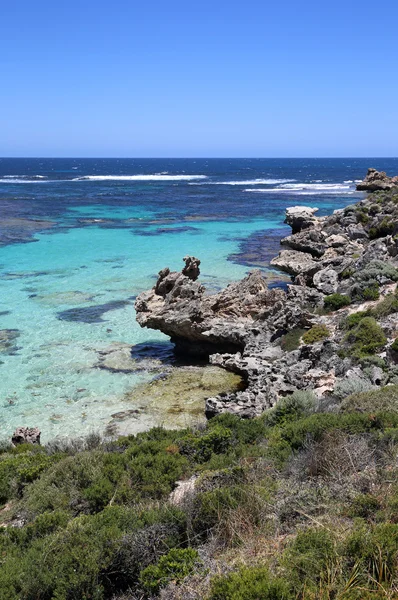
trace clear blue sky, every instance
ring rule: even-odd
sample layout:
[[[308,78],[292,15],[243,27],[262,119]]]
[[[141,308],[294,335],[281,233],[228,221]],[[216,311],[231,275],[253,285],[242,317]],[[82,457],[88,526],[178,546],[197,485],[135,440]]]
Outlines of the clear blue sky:
[[[169,0],[60,0],[16,0],[2,3],[0,14],[0,156],[210,157],[398,156],[398,1],[371,2],[367,0],[301,0],[242,0],[235,2],[201,0],[197,2]]]

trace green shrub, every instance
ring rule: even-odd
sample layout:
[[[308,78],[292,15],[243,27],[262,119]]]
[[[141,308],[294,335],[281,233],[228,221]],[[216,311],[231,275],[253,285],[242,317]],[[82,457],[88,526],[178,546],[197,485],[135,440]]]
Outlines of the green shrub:
[[[283,466],[292,453],[302,449],[305,443],[310,439],[318,442],[326,432],[335,430],[351,434],[356,434],[382,430],[398,426],[398,416],[391,412],[376,412],[371,415],[351,412],[346,414],[317,413],[293,422],[287,422],[281,427],[276,427],[269,432],[267,451],[269,457],[273,459],[277,466]]]
[[[328,337],[330,332],[326,326],[322,324],[316,324],[309,330],[304,334],[302,339],[305,344],[312,344],[320,341]]]
[[[313,392],[309,390],[310,391],[296,391],[291,395],[280,399],[274,407],[265,413],[264,419],[266,424],[271,427],[277,425],[281,425],[289,421],[295,421],[314,412],[316,407],[316,398]]]
[[[344,295],[336,293],[326,297],[324,300],[324,304],[325,308],[332,311],[337,310],[350,304],[351,304],[351,299],[348,295]]]
[[[289,585],[284,579],[272,576],[267,568],[263,567],[242,567],[239,571],[231,573],[226,576],[221,576],[214,578],[211,584],[211,591],[208,600],[288,600],[295,598]]]
[[[375,388],[374,387],[369,380],[361,379],[357,377],[352,377],[354,378],[349,378],[339,381],[336,385],[333,392],[335,396],[341,400],[353,394],[357,394],[363,392],[367,392]]]
[[[398,352],[398,338],[396,339],[395,339],[393,343],[392,343],[390,347],[392,351]]]
[[[284,561],[291,574],[292,579],[299,585],[305,589],[306,585],[317,583],[326,573],[327,569],[331,567],[333,562],[336,558],[337,554],[335,541],[332,535],[327,529],[321,528],[310,528],[303,531],[299,531],[297,535],[285,552]]]
[[[356,517],[367,519],[375,518],[376,513],[380,508],[380,503],[376,497],[369,494],[360,494],[352,500],[347,512],[348,516],[355,518]]]
[[[173,548],[168,553],[161,557],[156,565],[150,565],[141,572],[140,577],[141,584],[148,594],[156,594],[171,581],[178,583],[193,572],[195,565],[199,559],[197,551],[191,548],[181,549]]]
[[[381,388],[377,388],[371,391],[354,393],[344,399],[340,406],[340,410],[346,412],[352,412],[356,411],[365,413],[384,412],[398,412],[398,385],[391,385]]]
[[[381,328],[373,317],[363,317],[353,329],[346,335],[346,341],[348,341],[357,357],[368,354],[373,354],[381,350],[385,346],[387,339]]]
[[[363,523],[359,522],[346,541],[345,548],[346,555],[349,556],[352,562],[356,562],[362,565],[367,579],[367,583],[370,589],[380,589],[381,585],[392,582],[398,571],[398,524],[384,523],[366,527]]]
[[[289,352],[293,351],[299,348],[302,335],[305,334],[306,330],[301,328],[294,328],[284,335],[281,339],[280,345],[284,351]]]
[[[226,452],[229,448],[233,440],[233,435],[230,429],[220,424],[216,424],[216,425],[208,429],[208,431],[201,435],[189,434],[179,442],[179,445],[181,453],[189,456],[197,462],[206,462],[211,458],[212,454],[221,454]]]

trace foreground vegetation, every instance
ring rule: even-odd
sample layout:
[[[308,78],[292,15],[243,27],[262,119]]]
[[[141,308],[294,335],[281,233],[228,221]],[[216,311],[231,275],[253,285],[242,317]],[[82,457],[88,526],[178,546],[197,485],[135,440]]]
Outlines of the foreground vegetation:
[[[219,416],[199,430],[170,431],[160,428],[107,443],[92,435],[83,442],[50,444],[44,447],[25,445],[14,448],[4,446],[0,455],[0,523],[0,600],[99,600],[103,599],[136,600],[140,598],[231,600],[280,599],[390,599],[398,597],[398,386],[388,386],[385,393],[371,390],[345,397],[341,404],[320,412],[314,397],[309,392],[298,392],[260,418],[246,422],[228,414]],[[169,496],[178,481],[196,476],[190,490],[171,501]]]

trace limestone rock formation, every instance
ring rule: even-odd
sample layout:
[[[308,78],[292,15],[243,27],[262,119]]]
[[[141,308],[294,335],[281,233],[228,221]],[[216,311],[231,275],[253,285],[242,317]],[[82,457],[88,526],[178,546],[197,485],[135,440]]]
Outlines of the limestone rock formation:
[[[381,190],[390,190],[394,188],[398,188],[398,176],[392,178],[386,175],[384,171],[380,172],[373,168],[369,168],[366,176],[364,180],[357,185],[357,190],[362,191],[367,191],[371,192]]]
[[[287,208],[285,221],[288,225],[292,227],[293,234],[300,232],[302,229],[306,229],[314,224],[315,220],[313,215],[320,209],[316,208],[297,206]]]
[[[208,355],[210,363],[241,375],[245,383],[244,389],[207,398],[206,413],[208,417],[227,411],[247,418],[256,416],[272,406],[281,398],[298,390],[311,390],[323,401],[334,389],[336,382],[350,378],[349,374],[354,368],[373,385],[379,385],[388,375],[368,368],[367,372],[352,358],[338,351],[346,342],[347,332],[341,328],[342,315],[374,308],[378,296],[394,292],[398,278],[398,178],[391,178],[370,169],[365,181],[369,189],[391,190],[377,192],[326,217],[315,217],[316,208],[294,207],[286,209],[286,222],[292,226],[292,234],[281,241],[283,248],[270,264],[290,274],[293,281],[286,289],[268,289],[266,280],[260,271],[253,271],[240,282],[233,283],[217,294],[209,295],[197,279],[200,261],[193,257],[184,257],[185,266],[182,272],[172,272],[167,268],[162,270],[154,289],[141,294],[136,301],[137,319],[141,326],[158,329],[170,336],[177,350]],[[387,349],[381,357],[396,362],[389,349],[398,332],[398,311],[381,315],[381,325],[387,340]],[[323,311],[325,298],[334,294],[345,295],[353,305],[327,314]],[[310,343],[303,342],[302,333],[317,324],[324,333]],[[284,340],[290,336],[297,341],[286,348]],[[338,297],[331,300],[338,302],[342,299]]]
[[[40,445],[40,439],[41,433],[38,427],[31,428],[25,427],[18,427],[14,432],[12,436],[12,444],[16,445],[24,443],[36,444]]]

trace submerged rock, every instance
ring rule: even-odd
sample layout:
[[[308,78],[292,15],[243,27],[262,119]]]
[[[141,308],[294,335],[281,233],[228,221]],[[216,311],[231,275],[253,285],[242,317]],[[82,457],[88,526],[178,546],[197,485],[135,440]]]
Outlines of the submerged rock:
[[[17,339],[20,335],[20,331],[17,329],[4,329],[0,331],[0,354],[6,354],[11,355],[15,353],[18,349],[16,342]]]
[[[216,394],[227,394],[236,391],[242,384],[242,378],[238,375],[227,371],[216,366],[207,365],[203,367],[196,366],[186,367],[173,367],[169,372],[150,381],[136,386],[125,395],[125,399],[135,407],[112,415],[115,423],[123,422],[123,428],[128,430],[128,419],[134,419],[141,413],[150,417],[151,422],[169,428],[184,427],[202,422],[205,418],[205,399]]]

